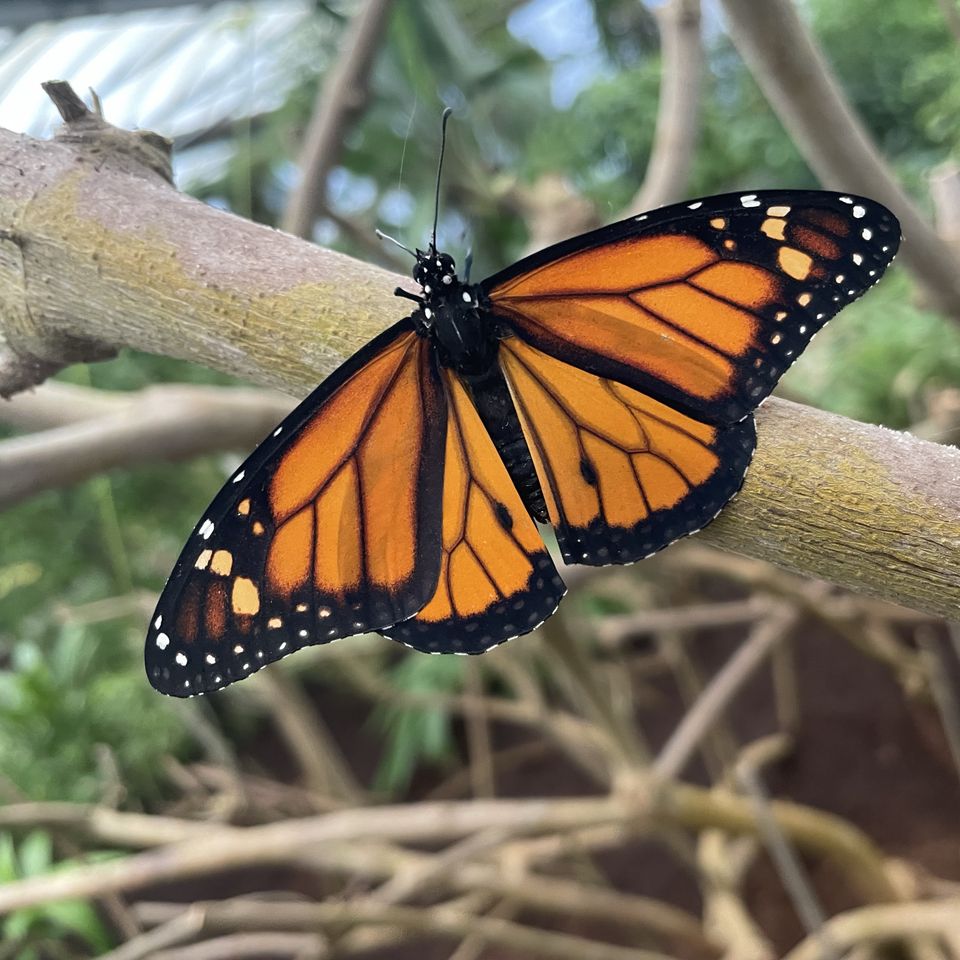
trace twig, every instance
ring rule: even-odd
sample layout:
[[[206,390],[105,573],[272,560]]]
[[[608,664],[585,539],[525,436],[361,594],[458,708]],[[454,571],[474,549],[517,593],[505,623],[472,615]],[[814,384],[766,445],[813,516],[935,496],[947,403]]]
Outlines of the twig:
[[[534,760],[540,760],[545,756],[555,751],[555,746],[545,739],[539,738],[492,753],[491,760],[493,769],[498,776],[515,770]],[[458,770],[427,792],[423,798],[427,800],[446,800],[471,794],[474,776],[474,772],[469,766]]]
[[[197,936],[204,929],[204,913],[202,909],[192,906],[160,925],[127,941],[126,943],[102,956],[101,960],[146,960],[165,948],[180,944]]]
[[[466,665],[466,691],[477,700],[481,707],[466,717],[466,730],[468,750],[468,761],[473,797],[490,798],[496,794],[492,742],[489,718],[482,706],[484,702],[484,675],[480,663],[474,659]]]
[[[948,27],[957,42],[960,42],[960,11],[957,7],[956,0],[938,0],[938,4]]]
[[[368,98],[368,78],[392,5],[392,0],[365,0],[351,21],[339,45],[340,55],[330,68],[320,87],[299,160],[300,180],[291,195],[282,220],[282,229],[297,236],[308,238],[325,193],[327,176],[340,154],[349,124],[361,112]]]
[[[879,945],[896,942],[920,935],[941,936],[960,936],[960,897],[931,902],[915,902],[865,907],[839,914],[826,923],[825,931],[838,950],[845,951],[862,944]],[[822,947],[819,938],[809,937],[787,954],[784,960],[820,960]]]
[[[692,707],[703,694],[704,684],[701,674],[687,650],[682,636],[671,630],[665,630],[658,637],[657,644],[662,660],[669,665],[684,706],[684,718],[688,717]],[[713,727],[705,733],[698,744],[701,756],[710,781],[716,783],[722,779],[724,771],[732,761],[737,751],[737,741],[725,717],[721,716]]]
[[[219,937],[176,949],[161,950],[150,956],[152,960],[242,960],[247,957],[259,960],[267,955],[272,958],[288,957],[292,960],[325,960],[330,954],[322,937],[316,934],[288,933],[278,931],[269,933],[246,933]]]
[[[277,929],[289,931],[299,929],[313,930],[320,926],[341,929],[343,925],[382,924],[420,933],[455,939],[476,935],[490,945],[551,960],[633,960],[671,960],[660,952],[616,946],[577,936],[537,929],[501,919],[474,916],[446,907],[422,908],[388,905],[367,899],[336,903],[268,903],[259,909],[249,900],[199,904],[207,916],[207,929],[228,931]]]
[[[509,837],[509,833],[499,828],[490,828],[453,844],[441,853],[412,863],[409,868],[396,871],[392,877],[373,892],[370,898],[385,904],[399,904],[439,881],[445,876],[461,868],[463,864],[500,846]]]
[[[739,690],[769,655],[773,647],[782,642],[797,618],[795,612],[786,606],[762,620],[721,670],[716,673],[698,700],[685,716],[654,762],[653,769],[654,774],[665,779],[673,779],[681,775],[687,763],[703,737],[710,731]]]
[[[789,0],[767,0],[763,4],[747,0],[723,0],[732,39],[771,105],[791,135],[797,147],[824,185],[839,189],[852,189],[885,203],[899,218],[907,240],[900,255],[938,308],[960,319],[960,276],[955,255],[938,236],[896,180],[848,102],[815,41]]]
[[[486,948],[486,942],[480,937],[474,934],[463,939],[447,960],[479,960]],[[487,915],[500,919],[509,921],[514,919],[518,911],[518,906],[511,900],[502,900],[489,911]]]
[[[770,611],[772,605],[769,599],[755,594],[750,599],[712,603],[699,603],[662,609],[645,610],[627,614],[609,614],[591,623],[591,629],[602,647],[618,648],[633,637],[654,635],[668,629],[680,632],[690,632],[754,622],[759,617]]]
[[[546,640],[545,664],[555,672],[571,695],[575,705],[584,712],[595,730],[605,736],[610,745],[609,751],[616,759],[617,765],[625,770],[644,766],[648,759],[648,751],[636,726],[627,722],[612,709],[607,695],[601,688],[587,656],[577,640],[571,633],[562,614],[554,617],[539,629]]]
[[[921,626],[915,630],[914,635],[927,668],[928,682],[937,709],[954,764],[955,771],[960,779],[960,708],[938,640],[929,627]]]
[[[703,57],[700,35],[700,0],[670,0],[655,9],[661,37],[661,72],[659,104],[652,149],[643,184],[623,215],[638,214],[680,199],[686,189],[694,156],[698,128],[701,72]]]
[[[356,660],[344,660],[341,664],[343,675],[360,689],[377,699],[405,706],[432,709],[447,709],[468,716],[477,711],[482,711],[492,719],[535,729],[543,733],[592,778],[605,785],[609,783],[609,768],[614,759],[609,738],[594,726],[568,713],[544,708],[524,700],[507,700],[503,698],[485,698],[481,700],[467,695],[420,694],[410,691],[398,690],[375,673],[367,670]]]
[[[799,858],[771,812],[769,798],[756,771],[748,765],[740,765],[735,772],[741,786],[747,794],[754,810],[760,834],[795,909],[808,935],[818,937],[823,960],[840,960],[840,953],[824,929],[825,914],[807,877]]]
[[[716,829],[701,833],[698,845],[698,861],[704,900],[704,926],[723,942],[725,949],[724,957],[740,960],[775,960],[776,950],[750,914],[739,891],[746,868],[753,859],[757,842],[752,838],[731,838]]]
[[[357,804],[365,802],[365,792],[358,782],[318,711],[314,709],[297,684],[293,683],[280,671],[263,671],[252,682],[253,691],[273,718],[279,731],[302,771],[308,788],[313,792]]]

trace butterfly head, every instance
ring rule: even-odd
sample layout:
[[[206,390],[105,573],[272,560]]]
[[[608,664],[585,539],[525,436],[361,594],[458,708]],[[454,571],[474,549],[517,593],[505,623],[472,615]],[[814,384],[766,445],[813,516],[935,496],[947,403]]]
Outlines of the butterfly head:
[[[413,272],[413,278],[421,286],[425,298],[429,300],[438,296],[442,298],[445,292],[454,290],[459,284],[456,274],[456,266],[452,257],[448,254],[439,251],[431,244],[427,251],[416,250],[417,260]]]

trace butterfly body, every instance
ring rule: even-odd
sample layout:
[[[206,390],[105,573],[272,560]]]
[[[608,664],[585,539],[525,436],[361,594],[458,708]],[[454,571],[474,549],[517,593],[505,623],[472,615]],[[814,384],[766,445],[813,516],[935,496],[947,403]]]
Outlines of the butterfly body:
[[[159,600],[146,645],[147,674],[159,691],[183,697],[220,688],[297,649],[373,629],[425,653],[480,653],[534,628],[556,609],[565,588],[534,521],[552,524],[565,561],[593,565],[634,562],[707,525],[739,490],[757,440],[752,412],[824,323],[879,279],[897,251],[900,225],[887,209],[865,198],[810,191],[771,191],[718,196],[663,208],[557,244],[475,285],[458,279],[452,258],[431,245],[417,254],[413,275],[422,293],[398,292],[417,306],[336,370],[240,465],[193,532]]]

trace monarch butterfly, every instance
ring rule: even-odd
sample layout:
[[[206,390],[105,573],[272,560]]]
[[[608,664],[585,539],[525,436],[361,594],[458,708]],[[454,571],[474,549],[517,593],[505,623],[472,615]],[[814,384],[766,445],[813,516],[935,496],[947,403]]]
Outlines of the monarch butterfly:
[[[553,245],[476,284],[457,278],[453,259],[436,247],[436,221],[427,251],[413,251],[419,296],[397,289],[417,306],[339,367],[272,432],[224,485],[188,541],[158,602],[147,638],[145,660],[149,680],[162,693],[185,697],[219,689],[302,647],[373,630],[423,652],[477,654],[534,629],[555,611],[566,590],[535,524],[552,524],[566,562],[597,565],[638,561],[710,522],[740,488],[755,445],[753,411],[824,323],[878,280],[897,252],[900,235],[897,218],[877,202],[851,195],[810,191],[762,191],[718,196],[668,206]]]

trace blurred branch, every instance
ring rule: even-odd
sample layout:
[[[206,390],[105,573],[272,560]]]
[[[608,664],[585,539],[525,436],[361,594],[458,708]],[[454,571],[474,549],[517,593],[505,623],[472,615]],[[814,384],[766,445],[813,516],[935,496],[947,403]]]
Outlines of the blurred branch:
[[[680,776],[703,737],[713,730],[737,693],[770,654],[773,648],[784,640],[798,619],[795,610],[785,604],[758,623],[726,664],[716,673],[693,706],[688,710],[652,765],[654,775],[670,779]]]
[[[301,769],[308,789],[322,796],[328,796],[354,804],[361,804],[365,798],[364,790],[355,777],[319,712],[299,685],[293,682],[280,670],[262,672],[250,686],[252,693],[258,697],[263,707],[272,717],[278,730]]]
[[[475,934],[488,944],[524,954],[556,960],[642,960],[673,960],[664,954],[655,951],[613,945],[568,934],[547,931],[496,918],[477,916],[444,905],[424,908],[382,904],[369,898],[337,902],[315,903],[256,902],[247,898],[239,900],[196,904],[205,913],[205,928],[216,931],[253,930],[314,930],[318,927],[329,927],[336,931],[362,924],[381,924],[419,933],[461,938]],[[144,904],[140,910],[140,917],[146,921],[162,919],[183,908],[178,905]]]
[[[937,0],[946,24],[956,41],[960,42],[960,11],[958,9],[956,0]]]
[[[655,10],[661,37],[661,75],[658,111],[652,149],[643,184],[624,212],[623,217],[639,214],[682,198],[687,188],[698,133],[701,71],[704,56],[700,36],[700,0],[669,0]]]
[[[369,95],[369,74],[391,11],[392,0],[363,0],[341,39],[339,57],[329,68],[320,85],[298,164],[301,178],[290,196],[280,226],[289,233],[306,238],[311,236],[313,224],[324,203],[328,175],[340,156],[348,129],[365,105]]]
[[[489,800],[368,807],[244,828],[175,821],[107,810],[52,804],[11,805],[0,810],[0,825],[65,823],[70,818],[76,828],[107,844],[149,845],[150,820],[159,820],[155,842],[164,845],[120,860],[65,869],[54,874],[7,883],[0,890],[0,913],[62,899],[80,898],[231,870],[242,866],[300,862],[308,855],[321,860],[334,847],[348,846],[360,854],[363,841],[414,843],[452,841],[481,831],[499,829],[515,835],[561,833],[590,827],[620,825],[636,831],[644,822],[693,829],[719,827],[731,833],[755,834],[757,827],[749,801],[734,794],[672,782],[653,785],[640,778],[632,790],[613,797],[546,800]],[[882,855],[865,835],[841,818],[792,803],[773,801],[769,808],[781,831],[802,850],[828,858],[845,873],[852,887],[869,903],[898,900],[898,892],[885,876]]]
[[[960,321],[960,274],[957,257],[935,232],[894,177],[859,118],[855,114],[809,30],[789,0],[768,0],[762,4],[749,0],[722,0],[732,39],[799,150],[826,188],[853,190],[886,204],[900,219],[905,239],[900,255],[936,307]]]
[[[824,925],[824,932],[842,953],[861,945],[879,945],[892,943],[920,935],[960,937],[960,897],[933,902],[917,902],[860,908],[837,915]],[[822,956],[822,940],[813,935],[789,952],[784,960],[819,960]]]
[[[265,957],[295,960],[326,960],[330,957],[325,938],[315,933],[288,933],[280,931],[274,931],[267,933],[253,932],[217,937],[181,947],[165,949],[142,955],[150,960],[243,960],[249,958],[260,960]],[[108,956],[103,960],[113,960]]]
[[[151,930],[129,939],[126,943],[102,956],[101,960],[145,960],[156,955],[156,951],[191,940],[202,931],[204,920],[203,912],[199,908],[187,907],[167,922],[156,926]]]
[[[708,830],[701,833],[697,854],[704,900],[704,925],[724,942],[726,960],[776,960],[777,952],[747,909],[740,891],[746,871],[753,860],[757,844],[753,838],[729,837],[720,830]]]
[[[47,489],[71,485],[112,468],[180,460],[216,451],[245,450],[261,440],[291,407],[291,402],[279,395],[254,389],[167,385],[150,387],[138,392],[101,396],[95,391],[48,383],[34,396],[23,396],[0,408],[0,421],[32,420],[35,424],[51,414],[67,421],[65,425],[0,442],[0,459],[5,467],[0,475],[0,509]],[[92,414],[98,406],[107,412],[99,417]],[[69,404],[80,400],[75,410]]]

